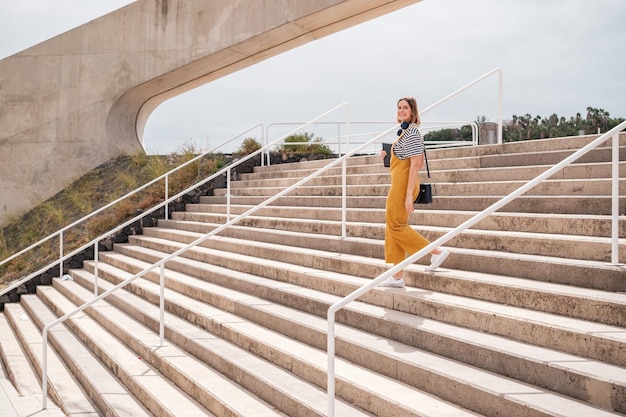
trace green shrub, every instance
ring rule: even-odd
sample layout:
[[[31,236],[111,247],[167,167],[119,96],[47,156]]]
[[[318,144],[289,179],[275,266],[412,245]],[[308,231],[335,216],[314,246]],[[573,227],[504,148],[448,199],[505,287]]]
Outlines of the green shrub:
[[[300,155],[304,154],[327,155],[331,155],[332,151],[328,146],[323,144],[323,138],[314,138],[313,133],[303,133],[292,135],[288,137],[284,140],[285,143],[279,148],[279,152],[290,154],[291,153]]]
[[[247,138],[243,140],[241,145],[233,154],[234,157],[242,157],[253,153],[262,148],[262,144],[254,138]]]

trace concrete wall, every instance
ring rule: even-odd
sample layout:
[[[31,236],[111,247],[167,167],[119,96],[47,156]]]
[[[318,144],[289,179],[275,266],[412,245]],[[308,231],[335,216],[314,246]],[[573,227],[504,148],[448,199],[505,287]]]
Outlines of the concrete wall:
[[[123,8],[0,61],[0,225],[5,224],[11,216],[19,215],[60,191],[82,175],[114,157],[143,151],[142,138],[145,123],[153,110],[167,99],[272,56],[316,39],[419,1],[409,0],[140,0]]]

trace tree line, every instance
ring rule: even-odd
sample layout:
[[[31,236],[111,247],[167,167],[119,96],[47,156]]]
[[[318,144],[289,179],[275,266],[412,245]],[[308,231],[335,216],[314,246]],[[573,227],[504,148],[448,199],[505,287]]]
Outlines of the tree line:
[[[521,115],[513,115],[511,120],[503,121],[503,142],[510,142],[558,137],[604,133],[624,121],[624,118],[612,118],[607,110],[587,107],[587,112],[584,117],[579,113],[568,119],[553,113],[550,117],[542,117],[538,115],[534,117],[529,114]],[[444,129],[426,133],[424,137],[426,141],[447,141],[472,140],[472,134],[471,127],[465,126],[458,129]],[[480,116],[475,120],[479,127],[488,120],[484,116]]]

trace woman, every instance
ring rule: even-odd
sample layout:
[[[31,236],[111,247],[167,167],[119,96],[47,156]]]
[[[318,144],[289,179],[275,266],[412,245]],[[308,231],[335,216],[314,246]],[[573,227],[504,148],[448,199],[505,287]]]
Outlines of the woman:
[[[391,148],[391,160],[390,164],[391,184],[386,203],[385,261],[395,265],[404,261],[407,255],[412,255],[431,243],[408,224],[408,215],[414,211],[413,203],[419,192],[419,170],[424,166],[424,143],[419,128],[421,122],[416,101],[414,97],[402,97],[397,104],[397,122],[401,124],[401,128],[398,132],[398,138]],[[431,252],[431,263],[425,271],[433,271],[443,263],[449,254],[447,250],[438,248]],[[387,287],[405,287],[401,271],[379,285]],[[382,151],[380,156],[385,157],[387,152]]]

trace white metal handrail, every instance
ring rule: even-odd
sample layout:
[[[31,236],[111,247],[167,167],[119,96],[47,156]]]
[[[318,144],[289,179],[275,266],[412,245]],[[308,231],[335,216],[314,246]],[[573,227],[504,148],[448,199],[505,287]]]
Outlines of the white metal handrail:
[[[277,199],[292,191],[299,186],[307,182],[338,163],[343,162],[345,167],[345,161],[351,154],[335,160],[313,173],[254,207],[241,214],[169,255],[144,269],[138,273],[97,296],[73,310],[45,325],[42,331],[43,340],[42,365],[42,406],[45,410],[47,406],[47,364],[48,334],[50,329],[102,299],[156,268],[160,267],[160,321],[159,325],[161,346],[164,344],[164,271],[166,263],[186,251],[196,246],[225,229],[273,202]],[[274,146],[298,130],[294,130],[262,148],[240,159],[237,163],[241,163],[265,151],[267,147]],[[339,105],[302,126],[297,129],[305,127],[341,108],[347,108],[347,102]],[[230,165],[215,173],[209,179],[230,171],[234,167]],[[178,194],[182,195],[190,190],[186,190]],[[192,188],[198,187],[196,183]],[[343,199],[345,205],[345,194]],[[345,193],[345,186],[343,192]]]
[[[0,267],[17,258],[23,255],[58,236],[59,238],[59,258],[37,270],[9,285],[0,291],[0,296],[27,282],[58,264],[59,266],[59,276],[63,276],[63,262],[92,245],[96,247],[95,251],[97,254],[97,243],[108,236],[117,231],[136,222],[145,216],[165,206],[165,218],[168,218],[167,204],[190,190],[202,184],[201,183],[195,184],[189,189],[172,197],[168,197],[168,180],[169,176],[206,156],[211,153],[213,153],[224,146],[256,129],[261,128],[261,134],[263,134],[263,125],[260,124],[248,129],[218,146],[182,164],[162,175],[152,180],[132,191],[64,227],[33,244],[21,250],[0,262]],[[165,193],[164,201],[158,205],[150,209],[114,228],[109,230],[96,238],[74,250],[64,255],[63,242],[63,237],[65,232],[112,207],[118,203],[130,197],[156,183],[165,179]]]
[[[562,169],[612,137],[612,250],[611,261],[613,265],[619,265],[619,232],[618,228],[619,222],[619,132],[626,128],[626,120],[554,166],[484,210],[463,223],[458,227],[442,236],[419,251],[380,275],[367,284],[356,290],[332,305],[328,310],[327,353],[328,357],[327,385],[328,401],[328,412],[327,417],[335,417],[335,389],[335,318],[336,312],[367,292],[394,274],[401,271],[438,247],[442,245],[531,189],[541,182],[555,174]]]

